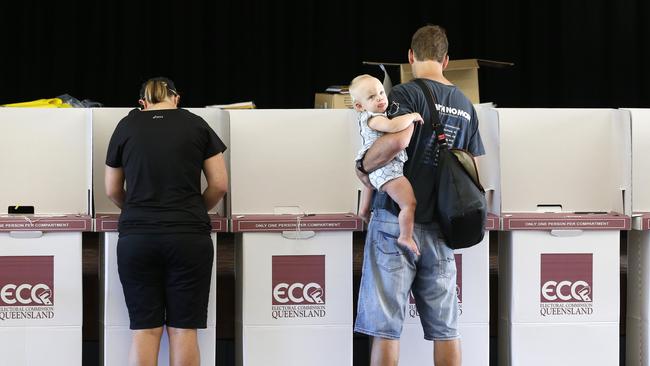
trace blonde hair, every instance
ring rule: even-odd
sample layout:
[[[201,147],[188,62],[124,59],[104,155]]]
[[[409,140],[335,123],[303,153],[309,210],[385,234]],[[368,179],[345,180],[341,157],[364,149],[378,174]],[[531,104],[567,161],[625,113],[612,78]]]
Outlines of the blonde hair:
[[[175,90],[171,88],[165,80],[153,79],[146,82],[144,86],[144,90],[142,98],[148,102],[154,104],[159,103],[165,100],[170,97],[174,96],[178,96],[178,94]]]
[[[358,99],[359,87],[361,83],[365,80],[370,79],[377,79],[372,76],[368,74],[363,74],[356,77],[350,82],[349,89],[350,94],[353,102],[357,101]]]

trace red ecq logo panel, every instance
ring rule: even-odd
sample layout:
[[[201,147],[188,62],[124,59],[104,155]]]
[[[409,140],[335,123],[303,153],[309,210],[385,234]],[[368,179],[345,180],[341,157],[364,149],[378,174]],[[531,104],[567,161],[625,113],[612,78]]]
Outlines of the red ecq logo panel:
[[[54,306],[54,288],[53,283],[54,271],[53,256],[0,256],[0,306],[12,307],[27,306]]]
[[[541,286],[540,301],[543,303],[591,303],[593,299],[593,254],[589,253],[585,254],[541,254]]]
[[[299,256],[272,256],[272,305],[325,305],[325,255],[301,255]]]

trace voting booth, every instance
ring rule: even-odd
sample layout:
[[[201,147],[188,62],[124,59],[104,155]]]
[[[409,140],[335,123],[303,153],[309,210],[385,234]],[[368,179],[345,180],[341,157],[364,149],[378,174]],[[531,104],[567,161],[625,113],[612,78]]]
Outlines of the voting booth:
[[[361,230],[361,220],[350,212],[356,212],[357,184],[353,168],[358,127],[354,113],[346,110],[252,110],[230,112],[231,164],[231,207],[232,231],[236,233],[236,364],[250,366],[299,365],[352,365],[352,317],[353,313],[352,288],[352,231]]]
[[[88,110],[0,108],[0,145],[3,149],[0,159],[0,168],[3,174],[0,198],[0,264],[0,363],[8,365],[81,365],[82,355],[82,232],[91,230],[90,208],[91,168],[91,155],[90,116]]]
[[[119,237],[117,231],[120,210],[106,197],[104,187],[104,174],[106,154],[110,138],[117,124],[131,110],[126,108],[103,108],[92,110],[93,120],[93,152],[95,215],[95,230],[103,233],[100,238],[101,248],[101,262],[100,281],[102,289],[101,294],[101,315],[102,331],[100,343],[100,361],[106,366],[127,364],[131,340],[131,331],[129,327],[129,318],[117,269],[116,249]],[[216,254],[217,232],[227,232],[227,221],[224,217],[225,203],[221,202],[216,208],[209,212],[213,229],[212,238],[215,248],[208,308],[207,328],[198,330],[201,365],[214,365],[216,358],[216,267],[217,261]],[[228,114],[218,109],[210,108],[188,108],[189,111],[203,118],[215,131],[228,148]],[[159,365],[169,365],[169,350],[166,330],[163,335],[159,356]],[[205,186],[205,177],[202,177],[202,190]],[[228,149],[224,155],[228,162]]]
[[[493,126],[498,132],[499,144],[501,211],[503,228],[499,240],[499,365],[613,365],[619,363],[619,261],[620,231],[630,229],[630,120],[623,111],[602,109],[498,109],[498,123]]]
[[[626,349],[626,364],[631,365],[642,365],[646,366],[650,364],[650,300],[649,296],[650,284],[650,188],[650,161],[647,157],[650,152],[650,110],[646,109],[631,109],[625,111],[629,114],[631,121],[632,139],[632,197],[633,225],[632,230],[628,234],[628,246],[627,255],[628,261],[627,284]]]
[[[459,330],[461,337],[462,361],[464,365],[476,366],[489,364],[489,320],[490,316],[489,281],[489,231],[500,230],[500,221],[498,215],[490,213],[487,220],[485,237],[482,242],[470,248],[454,251],[457,272],[456,283],[456,292],[459,310]],[[477,158],[481,183],[486,192],[489,211],[499,213],[498,208],[498,170],[497,137],[488,120],[497,121],[497,112],[490,103],[474,105],[479,121],[479,128],[486,154]],[[400,365],[420,365],[431,364],[433,353],[433,343],[424,339],[424,334],[413,296],[411,295],[406,309],[405,320],[400,339]]]

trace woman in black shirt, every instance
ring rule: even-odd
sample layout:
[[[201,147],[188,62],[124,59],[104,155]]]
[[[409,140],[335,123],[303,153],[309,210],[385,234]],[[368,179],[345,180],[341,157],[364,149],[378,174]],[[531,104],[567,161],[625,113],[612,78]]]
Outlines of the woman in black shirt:
[[[207,211],[213,208],[225,195],[228,180],[223,154],[225,145],[203,119],[183,109],[177,108],[180,97],[172,81],[162,77],[149,80],[143,84],[139,97],[143,110],[133,109],[116,127],[109,144],[106,161],[105,182],[107,195],[121,210],[117,253],[119,274],[123,288],[133,333],[129,365],[156,365],[163,325],[167,326],[170,349],[170,364],[199,365],[197,328],[206,328],[208,300],[214,252],[210,236],[211,226]],[[205,175],[209,186],[201,193],[201,170]]]

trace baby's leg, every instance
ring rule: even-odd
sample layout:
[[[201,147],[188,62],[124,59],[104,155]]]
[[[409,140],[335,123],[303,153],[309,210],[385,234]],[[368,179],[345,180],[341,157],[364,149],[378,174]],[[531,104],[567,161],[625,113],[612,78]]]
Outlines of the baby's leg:
[[[407,178],[401,176],[385,183],[381,188],[384,191],[400,206],[400,212],[398,218],[400,229],[400,235],[398,239],[398,243],[408,248],[417,255],[420,255],[417,245],[413,239],[414,217],[416,205],[416,199],[411,185]]]

